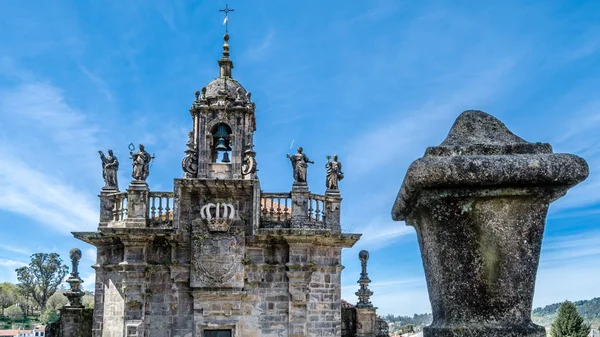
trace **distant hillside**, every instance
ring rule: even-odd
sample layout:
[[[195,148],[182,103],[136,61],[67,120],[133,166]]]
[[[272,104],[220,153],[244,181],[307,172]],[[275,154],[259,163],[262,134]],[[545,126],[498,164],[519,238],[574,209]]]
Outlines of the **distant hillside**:
[[[600,318],[600,297],[599,297],[588,300],[585,300],[573,302],[575,305],[579,313],[584,319],[591,320],[595,318]],[[533,316],[552,316],[556,314],[559,308],[562,303],[553,303],[555,304],[548,305],[544,307],[533,309]]]

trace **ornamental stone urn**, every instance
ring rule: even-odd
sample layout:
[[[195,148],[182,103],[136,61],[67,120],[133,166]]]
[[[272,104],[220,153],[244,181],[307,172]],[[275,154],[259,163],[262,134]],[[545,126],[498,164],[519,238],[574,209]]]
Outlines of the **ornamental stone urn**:
[[[548,143],[530,143],[513,134],[501,121],[482,111],[465,111],[456,120],[447,137],[440,146],[427,148],[424,156],[411,164],[392,210],[393,219],[415,227],[421,252],[433,315],[433,323],[424,329],[424,337],[443,336],[503,336],[545,336],[545,329],[531,322],[532,299],[547,211],[550,203],[566,194],[568,189],[587,178],[589,169],[585,160],[572,154],[555,154]]]

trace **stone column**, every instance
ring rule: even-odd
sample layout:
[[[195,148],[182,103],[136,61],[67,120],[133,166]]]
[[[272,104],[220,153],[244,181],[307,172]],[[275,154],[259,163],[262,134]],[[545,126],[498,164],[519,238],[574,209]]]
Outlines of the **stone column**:
[[[292,206],[291,223],[293,228],[302,228],[308,220],[308,203],[310,192],[309,192],[307,183],[301,183],[295,182],[293,185],[291,195],[292,202]]]
[[[146,181],[132,180],[127,190],[128,195],[127,214],[126,227],[131,228],[142,228],[146,227],[148,216],[148,199],[149,189]]]
[[[535,279],[548,206],[554,200],[564,195],[569,188],[584,180],[588,174],[588,164],[581,158],[568,154],[554,154],[550,145],[545,143],[529,143],[509,131],[504,124],[492,116],[480,111],[465,111],[458,118],[441,146],[428,148],[423,158],[416,160],[409,168],[392,211],[393,219],[415,227],[421,252],[433,314],[433,323],[424,329],[424,337],[441,336],[545,336],[544,327],[533,324],[530,318]]]

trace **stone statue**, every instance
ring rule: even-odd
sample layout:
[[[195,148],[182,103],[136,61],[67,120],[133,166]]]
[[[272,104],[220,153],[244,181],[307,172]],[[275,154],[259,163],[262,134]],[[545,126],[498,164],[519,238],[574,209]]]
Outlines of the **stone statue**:
[[[300,147],[297,150],[297,154],[290,156],[288,153],[287,156],[291,161],[293,169],[293,174],[295,183],[306,183],[307,171],[308,163],[314,164],[314,162],[309,160],[307,156],[302,153],[304,148]]]
[[[133,168],[132,177],[136,180],[141,181],[145,181],[149,174],[149,166],[150,162],[155,158],[145,151],[145,148],[143,144],[139,144],[139,151],[135,153],[130,152],[131,158],[133,161],[132,166],[133,164]]]
[[[184,178],[196,178],[198,170],[198,166],[197,162],[198,160],[196,146],[194,142],[194,136],[193,131],[189,131],[189,139],[187,143],[188,149],[185,150],[186,155],[182,162],[182,168],[184,172]]]
[[[333,158],[333,162],[328,160],[332,157],[327,156],[328,162],[327,160],[326,167],[327,172],[326,179],[326,185],[327,189],[334,190],[338,190],[338,181],[342,180],[344,177],[342,170],[342,164],[338,160],[338,156],[334,154]]]
[[[113,151],[109,149],[108,152],[108,156],[105,156],[102,151],[98,151],[99,154],[102,161],[103,178],[105,182],[105,189],[113,189],[113,188],[118,190],[117,173],[119,165],[118,158],[114,156]]]

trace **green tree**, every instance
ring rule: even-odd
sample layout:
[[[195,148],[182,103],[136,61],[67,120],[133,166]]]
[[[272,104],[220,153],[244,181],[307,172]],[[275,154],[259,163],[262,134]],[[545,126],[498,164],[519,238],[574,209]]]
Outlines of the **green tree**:
[[[44,324],[49,324],[55,322],[60,319],[60,315],[58,311],[58,310],[55,309],[49,306],[48,306],[45,311],[41,315],[39,320]]]
[[[6,314],[13,322],[21,320],[23,320],[24,317],[24,313],[22,309],[16,305],[14,305],[6,309]]]
[[[47,301],[56,291],[63,281],[68,272],[68,267],[62,264],[62,260],[58,253],[36,253],[31,256],[31,263],[27,266],[16,269],[17,277],[19,282],[18,286],[22,293],[31,297],[40,307],[40,312],[45,312]]]
[[[558,316],[552,324],[551,331],[551,337],[586,337],[590,331],[590,326],[585,324],[583,317],[580,316],[575,306],[572,302],[566,301],[558,308]]]
[[[9,307],[17,303],[18,295],[18,289],[11,283],[6,282],[1,284],[0,285],[0,302],[1,316],[4,316],[4,310]]]

